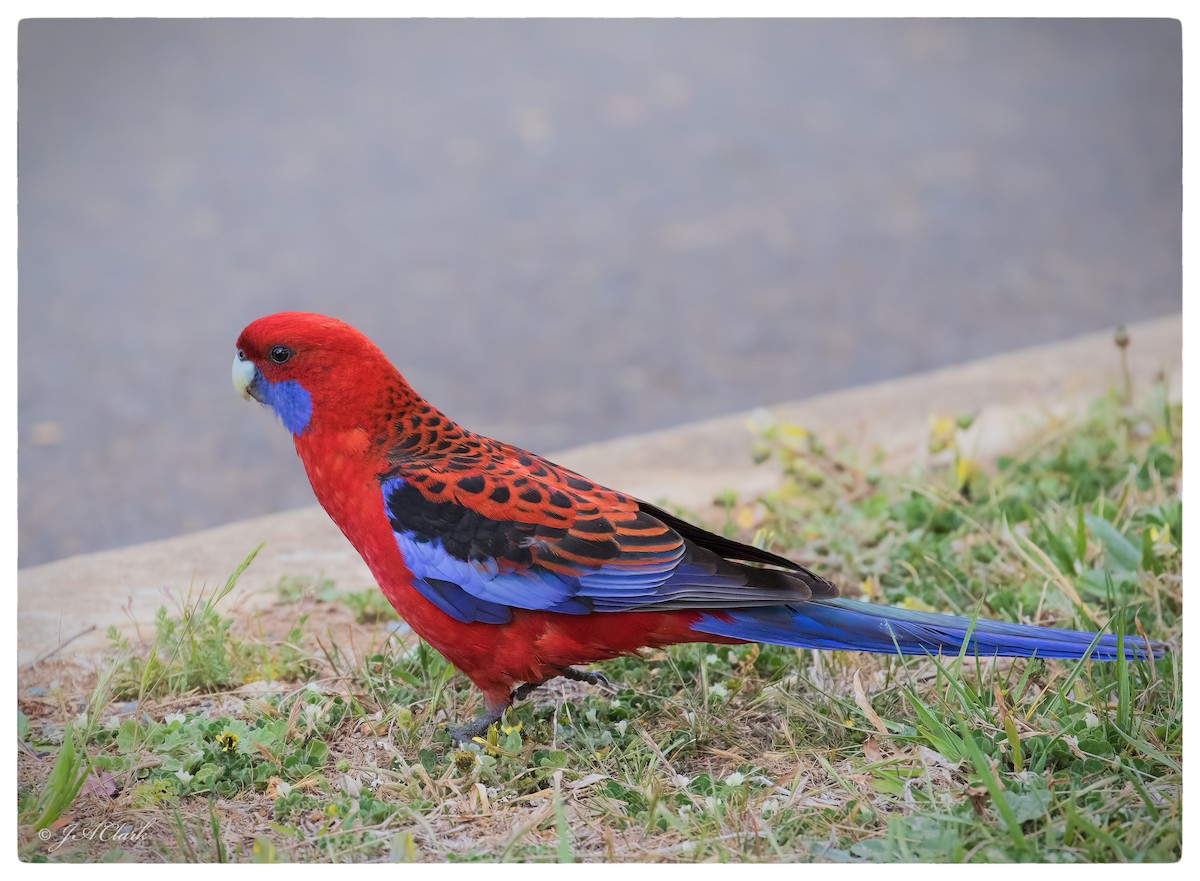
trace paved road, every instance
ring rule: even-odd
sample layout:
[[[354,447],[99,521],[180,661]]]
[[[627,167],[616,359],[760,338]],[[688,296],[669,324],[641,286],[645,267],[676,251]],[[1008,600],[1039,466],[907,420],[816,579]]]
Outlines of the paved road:
[[[1181,53],[1179,24],[1166,21],[895,21],[282,21],[24,21],[20,31],[19,562],[22,566],[312,503],[284,430],[232,393],[227,372],[237,331],[253,317],[285,307],[330,312],[368,330],[419,390],[468,426],[544,451],[795,398],[1180,310]]]

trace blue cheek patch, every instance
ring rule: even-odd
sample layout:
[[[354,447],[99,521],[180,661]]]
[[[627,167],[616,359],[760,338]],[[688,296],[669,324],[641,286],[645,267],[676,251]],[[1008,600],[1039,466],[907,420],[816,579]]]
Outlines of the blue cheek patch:
[[[294,435],[302,434],[309,422],[312,414],[312,405],[311,396],[301,384],[293,379],[272,383],[259,379],[259,387],[263,402],[271,407],[287,429]]]

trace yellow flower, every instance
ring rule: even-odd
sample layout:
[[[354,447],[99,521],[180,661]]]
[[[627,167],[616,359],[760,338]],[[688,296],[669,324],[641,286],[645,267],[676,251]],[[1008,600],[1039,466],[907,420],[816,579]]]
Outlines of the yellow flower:
[[[907,596],[896,605],[900,608],[913,611],[935,612],[937,610],[923,601],[915,597]]]
[[[930,432],[928,443],[928,448],[931,453],[937,453],[952,446],[955,441],[956,425],[954,420],[948,417],[941,417],[932,414],[929,418]]]
[[[477,764],[481,764],[477,753],[469,750],[458,750],[453,755],[455,767],[461,774],[465,774],[473,770]]]
[[[970,480],[979,470],[979,466],[974,460],[964,457],[959,457],[955,463],[956,477],[959,486],[965,486]]]
[[[1148,532],[1150,538],[1152,543],[1152,550],[1159,558],[1169,557],[1175,555],[1176,549],[1171,539],[1170,525],[1166,523],[1161,530],[1155,526],[1150,526]]]
[[[236,751],[238,740],[237,734],[227,729],[216,737],[216,741],[222,752],[231,752]]]

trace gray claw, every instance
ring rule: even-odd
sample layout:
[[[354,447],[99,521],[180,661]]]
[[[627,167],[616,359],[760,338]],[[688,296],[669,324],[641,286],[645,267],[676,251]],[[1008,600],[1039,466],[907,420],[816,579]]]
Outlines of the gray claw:
[[[565,678],[590,684],[609,688],[613,687],[611,681],[602,673],[598,671],[581,671],[567,666],[563,671],[561,675]]]

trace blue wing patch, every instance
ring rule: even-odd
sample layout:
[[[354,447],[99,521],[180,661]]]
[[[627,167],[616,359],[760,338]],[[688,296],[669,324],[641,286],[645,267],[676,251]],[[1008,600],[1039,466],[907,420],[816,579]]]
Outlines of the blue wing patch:
[[[504,605],[484,601],[472,596],[455,584],[440,579],[427,577],[414,579],[414,587],[427,599],[449,616],[464,623],[477,622],[496,624],[507,623],[511,618],[511,609]]]
[[[461,560],[446,552],[440,539],[421,540],[409,533],[393,532],[406,565],[424,584],[413,584],[416,589],[448,615],[462,622],[481,621],[500,624],[510,619],[509,607],[577,614],[593,611],[586,599],[575,595],[579,589],[578,580],[534,567],[501,573],[495,559]]]
[[[414,588],[447,615],[461,622],[505,623],[513,608],[575,615],[652,609],[723,609],[809,599],[812,591],[790,572],[745,567],[667,531],[678,543],[678,549],[645,559],[636,546],[604,561],[564,564],[564,529],[491,519],[479,511],[451,501],[428,501],[397,475],[381,481],[383,500],[397,545],[414,579]],[[541,553],[556,561],[554,567],[543,565]]]

